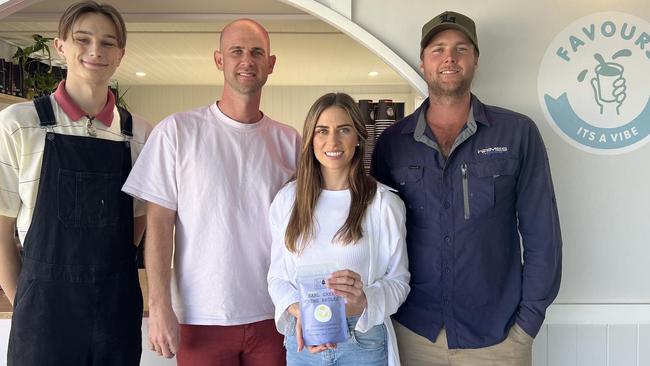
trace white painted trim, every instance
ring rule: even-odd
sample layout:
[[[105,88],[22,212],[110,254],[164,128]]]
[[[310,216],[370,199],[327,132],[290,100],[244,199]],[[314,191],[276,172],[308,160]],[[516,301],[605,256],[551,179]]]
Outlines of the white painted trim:
[[[641,366],[640,362],[641,356],[640,358],[641,350],[641,340],[641,325],[637,324],[636,327],[636,366]]]
[[[552,304],[547,310],[545,324],[650,324],[650,304]]]
[[[610,339],[611,335],[610,331],[610,327],[611,326],[607,325],[606,330],[606,336],[605,355],[605,361],[607,365],[609,363],[610,351],[610,346],[611,342]]]
[[[555,301],[552,305],[650,305],[650,300],[646,299],[623,299],[625,300],[618,299],[614,300],[610,299],[600,299],[584,300],[568,299],[570,300]]]
[[[10,15],[30,6],[34,4],[43,1],[41,0],[11,0],[5,3],[0,4],[0,19],[4,18]]]
[[[415,89],[423,96],[428,95],[428,89],[426,84],[422,77],[403,59],[378,39],[353,21],[340,14],[315,0],[277,0],[281,2],[302,10],[324,21],[338,29],[370,50],[374,53],[390,66]]]
[[[239,13],[160,13],[152,12],[140,13],[120,12],[127,23],[132,22],[146,22],[155,23],[178,22],[186,22],[191,23],[195,22],[218,21],[231,21],[242,17],[243,15]],[[298,21],[313,20],[313,16],[306,14],[264,14],[248,13],[244,16],[262,21]],[[11,21],[48,21],[57,20],[61,16],[60,12],[22,12],[12,16]]]

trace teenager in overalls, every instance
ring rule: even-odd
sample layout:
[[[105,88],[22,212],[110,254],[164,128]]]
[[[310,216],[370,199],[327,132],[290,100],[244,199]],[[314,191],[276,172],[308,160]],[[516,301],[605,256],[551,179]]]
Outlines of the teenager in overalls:
[[[124,54],[126,35],[123,19],[113,7],[92,2],[82,2],[70,6],[62,16],[54,46],[67,63],[68,71],[66,80],[60,84],[54,95],[11,106],[0,113],[0,170],[0,235],[0,281],[14,307],[8,350],[8,366],[81,365],[139,365],[141,352],[142,297],[138,281],[134,241],[142,235],[144,218],[140,209],[134,230],[134,205],[132,199],[120,190],[143,143],[148,130],[144,121],[132,118],[128,112],[115,106],[115,99],[107,86]],[[10,236],[15,222],[24,248],[22,263],[18,259]]]

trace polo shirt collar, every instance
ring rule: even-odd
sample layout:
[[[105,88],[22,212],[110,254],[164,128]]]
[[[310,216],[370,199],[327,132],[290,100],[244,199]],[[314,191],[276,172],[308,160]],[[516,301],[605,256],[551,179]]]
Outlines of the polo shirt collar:
[[[59,84],[54,94],[54,98],[66,115],[73,121],[77,121],[88,115],[81,109],[67,92],[65,89],[65,79],[59,83]],[[94,119],[101,121],[106,126],[110,127],[112,123],[114,115],[115,97],[109,89],[107,92],[107,101],[105,106],[98,114],[94,116]]]

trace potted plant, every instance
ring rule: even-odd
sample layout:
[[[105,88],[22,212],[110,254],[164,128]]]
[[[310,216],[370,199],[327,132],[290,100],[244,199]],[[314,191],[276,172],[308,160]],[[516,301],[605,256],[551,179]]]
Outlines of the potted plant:
[[[44,37],[38,34],[33,34],[32,38],[34,42],[26,47],[17,47],[17,50],[13,57],[22,68],[25,94],[28,99],[32,99],[33,97],[52,93],[56,87],[58,83],[63,77],[62,73],[59,69],[52,66],[51,52],[48,44],[53,38]],[[34,54],[39,55],[38,59],[31,56]],[[42,63],[41,60],[47,61],[47,64]]]
[[[110,85],[110,87],[109,85],[111,91],[114,95],[116,99],[116,105],[117,105],[127,110],[129,109],[129,107],[127,103],[126,104],[125,96],[129,89],[129,88],[123,91],[120,90],[120,86],[118,81],[116,80],[111,80]]]

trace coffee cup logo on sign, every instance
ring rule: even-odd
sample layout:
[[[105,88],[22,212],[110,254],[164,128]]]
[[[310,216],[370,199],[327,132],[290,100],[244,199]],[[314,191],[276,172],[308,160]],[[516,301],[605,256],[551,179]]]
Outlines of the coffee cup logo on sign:
[[[599,62],[594,69],[595,77],[591,78],[591,83],[594,94],[595,102],[599,106],[601,115],[604,113],[604,104],[615,104],[617,116],[620,114],[620,109],[626,97],[626,90],[625,79],[623,75],[624,67],[618,63],[610,62],[605,62],[604,58],[598,52],[593,57]],[[627,55],[632,53],[628,50],[621,50],[621,52],[617,53],[613,58],[619,55]]]
[[[650,137],[650,75],[647,71],[650,66],[650,26],[647,21],[625,13],[608,12],[589,15],[572,23],[556,36],[549,46],[542,61],[538,79],[538,93],[540,102],[546,118],[555,131],[570,144],[588,152],[600,154],[618,154],[631,151],[647,143]]]

